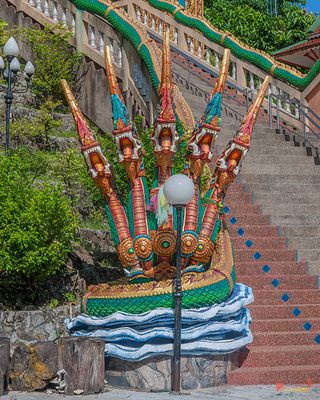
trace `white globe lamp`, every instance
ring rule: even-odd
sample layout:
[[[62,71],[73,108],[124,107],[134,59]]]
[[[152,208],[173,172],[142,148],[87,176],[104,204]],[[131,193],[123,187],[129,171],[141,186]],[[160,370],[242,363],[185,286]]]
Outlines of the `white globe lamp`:
[[[19,54],[19,49],[18,45],[16,41],[12,36],[6,43],[3,48],[3,54],[8,57],[17,57]]]
[[[193,199],[195,192],[194,184],[192,180],[183,174],[176,174],[167,179],[164,185],[164,195],[169,204],[173,206],[185,206]]]

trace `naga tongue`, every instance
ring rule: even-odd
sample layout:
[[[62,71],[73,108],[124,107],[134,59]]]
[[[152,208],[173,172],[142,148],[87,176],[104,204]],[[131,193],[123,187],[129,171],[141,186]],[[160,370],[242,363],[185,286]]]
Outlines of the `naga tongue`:
[[[161,134],[161,145],[164,151],[165,150],[170,150],[171,144],[171,132],[167,129],[165,129]]]

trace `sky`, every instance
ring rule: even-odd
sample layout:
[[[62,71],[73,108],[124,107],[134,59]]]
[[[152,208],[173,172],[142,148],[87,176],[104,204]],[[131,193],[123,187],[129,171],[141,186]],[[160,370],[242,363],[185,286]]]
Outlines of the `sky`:
[[[320,0],[307,0],[306,8],[311,11],[320,13]]]

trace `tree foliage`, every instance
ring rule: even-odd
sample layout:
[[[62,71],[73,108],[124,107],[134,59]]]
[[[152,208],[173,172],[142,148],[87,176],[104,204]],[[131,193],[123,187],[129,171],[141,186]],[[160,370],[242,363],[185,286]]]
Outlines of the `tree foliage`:
[[[40,152],[35,156],[29,152],[20,150],[7,157],[0,157],[0,274],[4,282],[10,282],[26,289],[31,297],[36,293],[37,288],[44,280],[60,271],[64,265],[70,245],[75,233],[75,220],[67,197],[62,194],[61,188],[42,181],[43,176],[47,167]]]
[[[289,2],[285,1],[279,2],[279,15],[271,17],[267,12],[266,0],[206,0],[205,15],[215,27],[230,32],[246,44],[269,53],[307,38],[307,31],[313,22],[314,18],[313,14],[309,14],[298,5],[304,1]]]

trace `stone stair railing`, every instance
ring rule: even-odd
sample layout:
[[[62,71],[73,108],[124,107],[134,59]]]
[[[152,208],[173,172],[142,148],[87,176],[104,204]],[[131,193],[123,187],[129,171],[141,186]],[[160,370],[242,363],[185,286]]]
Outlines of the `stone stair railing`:
[[[127,106],[131,115],[142,115],[149,124],[153,119],[153,106],[151,103],[151,88],[147,81],[144,82],[148,90],[144,86],[144,91],[139,90],[135,78],[130,71],[127,51],[125,51],[122,38],[100,17],[79,10],[68,0],[57,1],[51,0],[1,0],[9,5],[13,5],[17,11],[22,13],[34,21],[42,26],[46,24],[52,25],[60,23],[64,25],[71,31],[73,35],[71,43],[76,49],[84,54],[86,58],[94,62],[100,68],[104,68],[104,49],[107,44],[110,46],[111,54],[115,65],[116,73],[122,84],[122,89],[125,95]]]
[[[199,67],[213,75],[217,75],[219,71],[224,50],[223,46],[217,44],[209,40],[198,31],[177,22],[172,15],[163,12],[153,7],[146,0],[134,0],[129,2],[126,0],[120,0],[116,2],[117,7],[122,8],[135,20],[143,24],[146,30],[152,37],[161,41],[164,29],[168,29],[170,33],[172,48],[180,52]],[[253,65],[232,55],[229,73],[229,82],[242,90],[247,89],[253,92],[258,90],[266,75],[264,71]],[[271,83],[269,94],[273,97],[279,95],[286,97],[292,101],[302,105],[312,107],[315,101],[313,92],[316,82],[302,92],[282,81],[271,76]],[[297,107],[290,107],[284,102],[280,102],[279,106],[279,110],[282,120],[300,129],[303,129],[303,124]]]

